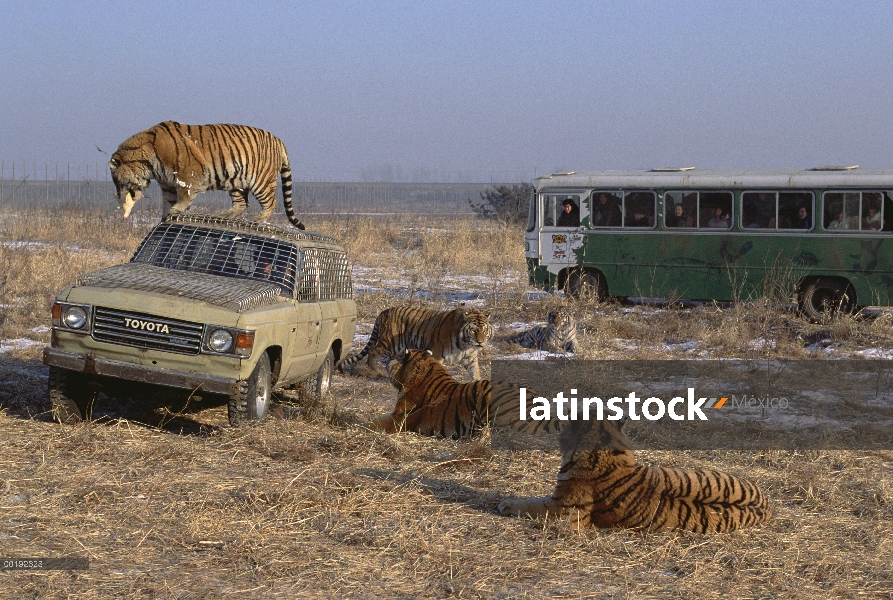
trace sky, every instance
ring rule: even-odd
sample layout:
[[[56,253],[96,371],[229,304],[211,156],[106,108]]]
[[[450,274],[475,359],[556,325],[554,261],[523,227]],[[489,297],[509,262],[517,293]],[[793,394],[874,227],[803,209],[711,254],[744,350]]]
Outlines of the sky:
[[[661,2],[415,1],[248,2],[4,2],[0,32],[0,157],[8,178],[12,163],[45,173],[45,164],[102,165],[125,138],[167,119],[191,124],[236,123],[267,129],[286,143],[295,177],[300,180],[521,182],[549,172],[688,166],[704,168],[806,168],[834,163],[893,169],[893,5],[883,1],[750,2],[696,1]]]

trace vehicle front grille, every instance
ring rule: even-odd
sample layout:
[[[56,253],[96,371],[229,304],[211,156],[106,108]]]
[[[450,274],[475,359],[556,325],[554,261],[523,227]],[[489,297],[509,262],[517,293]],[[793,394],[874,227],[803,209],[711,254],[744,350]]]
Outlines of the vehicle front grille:
[[[93,339],[100,341],[129,346],[191,355],[198,354],[201,349],[203,325],[189,322],[157,317],[152,315],[122,311],[100,307],[96,307],[94,316]]]

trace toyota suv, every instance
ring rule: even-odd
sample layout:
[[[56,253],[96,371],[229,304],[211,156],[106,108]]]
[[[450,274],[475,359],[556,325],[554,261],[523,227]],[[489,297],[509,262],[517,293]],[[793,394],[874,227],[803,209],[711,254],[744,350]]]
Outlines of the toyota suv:
[[[49,395],[56,419],[65,424],[88,418],[96,390],[127,381],[228,396],[228,417],[233,426],[266,419],[273,389],[295,384],[320,397],[329,389],[334,365],[351,346],[356,326],[357,307],[352,297],[351,272],[345,250],[330,236],[240,220],[194,214],[168,216],[145,237],[130,262],[85,274],[59,293],[52,308],[52,345],[44,350],[43,362],[50,366]]]

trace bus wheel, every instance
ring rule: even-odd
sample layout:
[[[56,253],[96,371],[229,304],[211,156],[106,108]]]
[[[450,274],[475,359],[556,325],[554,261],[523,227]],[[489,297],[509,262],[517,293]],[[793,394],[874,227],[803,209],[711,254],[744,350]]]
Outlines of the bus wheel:
[[[847,314],[852,313],[856,305],[855,293],[851,286],[839,281],[826,279],[818,279],[806,285],[799,298],[799,309],[811,322],[821,322],[838,311]]]
[[[592,298],[600,302],[606,300],[608,294],[607,285],[603,276],[600,272],[588,270],[578,269],[569,272],[565,286],[565,292],[567,296],[577,299],[581,299]]]

